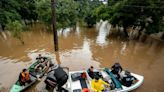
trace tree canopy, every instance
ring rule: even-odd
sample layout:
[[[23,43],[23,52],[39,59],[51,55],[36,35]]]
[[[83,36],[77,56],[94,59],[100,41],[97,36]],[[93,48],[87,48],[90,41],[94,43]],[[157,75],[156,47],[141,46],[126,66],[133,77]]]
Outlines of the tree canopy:
[[[107,10],[105,13],[107,16],[106,17],[112,25],[117,26],[115,25],[123,26],[126,34],[127,35],[126,29],[127,27],[136,26],[140,26],[142,31],[144,29],[146,30],[145,33],[149,34],[154,33],[161,32],[159,31],[164,31],[163,28],[164,28],[163,24],[164,18],[163,20],[164,12],[164,2],[157,0],[123,0],[108,0],[108,6],[110,11]],[[100,11],[106,10],[102,8]],[[104,17],[98,16],[103,19],[104,19]]]
[[[128,36],[126,29],[129,27],[135,26],[136,27],[140,27],[140,31],[144,30],[145,28],[145,33],[149,34],[158,32],[163,31],[164,25],[164,2],[159,0],[108,0],[108,4],[104,5],[101,1],[97,0],[57,0],[56,7],[57,28],[64,28],[76,25],[76,22],[80,21],[84,21],[87,25],[91,27],[95,24],[96,24],[96,21],[103,20],[107,20],[114,26],[118,25],[124,27],[124,31],[127,36]],[[31,24],[34,22],[42,22],[48,25],[52,24],[51,23],[51,0],[1,0],[0,3],[0,24],[2,29],[4,30],[7,24],[11,23],[9,22],[19,21],[19,23],[29,25],[27,24]]]
[[[10,22],[6,25],[6,29],[10,31],[11,31],[11,32],[13,36],[14,37],[18,39],[23,45],[24,43],[24,42],[21,34],[23,30],[23,25],[18,21],[13,21],[15,22]]]

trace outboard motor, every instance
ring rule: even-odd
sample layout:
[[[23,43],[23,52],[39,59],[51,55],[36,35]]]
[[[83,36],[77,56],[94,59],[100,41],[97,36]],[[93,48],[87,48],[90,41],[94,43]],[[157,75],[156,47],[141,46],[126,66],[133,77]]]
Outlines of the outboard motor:
[[[58,66],[56,67],[48,73],[48,75],[45,81],[46,85],[46,89],[50,88],[54,88],[53,89],[57,87],[57,89],[59,92],[63,92],[63,91],[60,90],[64,89],[61,87],[66,83],[68,79],[68,75],[67,74],[63,69],[62,67]],[[65,92],[67,91],[64,91],[64,92]]]

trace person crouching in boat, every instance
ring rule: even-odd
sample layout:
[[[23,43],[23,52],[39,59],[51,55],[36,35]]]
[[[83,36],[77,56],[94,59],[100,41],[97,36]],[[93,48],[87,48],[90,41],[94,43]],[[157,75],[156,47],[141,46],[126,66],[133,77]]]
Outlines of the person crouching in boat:
[[[95,77],[91,82],[92,90],[95,92],[103,92],[105,90],[104,85],[110,87],[110,85],[101,79],[97,76],[95,76]]]
[[[24,85],[24,87],[26,83],[30,83],[31,82],[30,77],[29,71],[27,69],[23,69],[22,72],[21,72],[19,77],[21,85]]]
[[[117,79],[120,79],[120,73],[122,72],[122,68],[120,64],[119,63],[115,63],[112,67],[111,69],[113,74],[114,74]]]
[[[41,62],[37,65],[35,67],[36,72],[39,73],[47,71],[47,67],[49,67],[49,61],[47,60],[43,61],[45,62]]]
[[[43,58],[41,54],[40,54],[36,57],[36,61],[37,60],[41,61]]]
[[[125,86],[129,87],[136,82],[137,82],[137,80],[134,76],[133,77],[129,71],[125,70],[126,71],[122,71],[120,75],[121,77],[121,83]]]
[[[50,66],[50,67],[54,66],[54,65],[51,60],[50,61],[47,57],[43,57],[40,53],[36,58],[37,62],[38,60],[40,64],[41,63],[45,61],[49,60]]]
[[[93,80],[95,76],[102,77],[102,76],[98,71],[94,71],[94,67],[93,66],[89,66],[91,67],[87,70],[89,76],[90,76]]]
[[[40,53],[36,58],[36,60],[40,62],[44,62],[47,58],[42,56]]]
[[[95,75],[93,70],[94,68],[92,65],[88,70],[88,72],[89,76],[93,79]]]

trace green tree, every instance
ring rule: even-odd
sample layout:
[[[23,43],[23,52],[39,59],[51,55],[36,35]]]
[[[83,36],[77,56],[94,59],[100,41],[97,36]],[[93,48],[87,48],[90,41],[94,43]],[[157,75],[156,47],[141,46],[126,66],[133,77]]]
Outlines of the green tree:
[[[106,5],[102,4],[104,5],[101,5],[94,9],[93,16],[95,16],[97,21],[100,21],[101,19],[104,20],[108,20],[110,18],[110,14],[111,8],[110,8]]]
[[[19,7],[19,3],[15,0],[0,0],[0,24],[3,30],[5,29],[6,24],[7,24],[11,21],[20,20],[21,19],[19,13],[18,14],[17,10]]]
[[[4,30],[6,25],[10,22],[16,21],[16,20],[20,21],[24,20],[25,24],[27,24],[26,21],[30,21],[31,25],[32,23],[32,21],[36,21],[38,19],[37,17],[38,15],[36,11],[36,4],[35,0],[22,0],[24,1],[20,0],[0,0],[0,25],[1,25],[3,30]]]
[[[59,28],[63,28],[76,25],[77,19],[77,12],[76,11],[78,7],[77,8],[77,3],[73,0],[59,0],[57,3],[56,13],[57,17],[57,27]]]
[[[23,22],[27,25],[29,22],[32,26],[32,22],[37,20],[38,19],[38,15],[36,11],[37,10],[36,6],[36,2],[38,1],[34,0],[22,0],[24,1],[20,0],[17,0],[17,2],[21,4],[19,8],[18,10],[17,8],[18,13],[21,15],[21,19],[25,21]]]
[[[11,32],[13,36],[14,37],[19,40],[23,45],[24,43],[22,36],[23,26],[19,21],[13,21],[15,22],[10,22],[8,23],[6,29],[7,27],[7,30],[11,31]]]
[[[86,24],[87,22],[88,27],[92,27],[95,23],[96,25],[96,17],[94,13],[95,9],[99,6],[102,5],[102,2],[98,0],[76,0],[78,4],[78,11],[77,9],[78,14],[78,18],[85,22]]]
[[[37,12],[39,21],[43,22],[48,25],[51,23],[51,0],[38,0],[36,3]]]
[[[56,6],[56,10],[57,24],[57,28],[63,28],[71,26],[74,26],[76,24],[77,20],[77,13],[76,11],[78,7],[77,8],[77,3],[73,0],[58,0]],[[39,0],[41,1],[37,2],[37,10],[39,18],[39,20],[43,21],[44,22],[49,25],[51,22],[51,8],[50,4],[51,4],[50,0]]]
[[[154,33],[158,33],[156,32],[162,31],[163,27],[162,24],[163,19],[162,19],[164,15],[163,13],[164,11],[164,6],[163,8],[164,3],[160,1],[154,0],[135,0],[126,0],[120,1],[118,0],[116,3],[115,1],[113,6],[109,5],[109,7],[111,7],[110,17],[109,19],[111,23],[115,26],[117,25],[125,27],[124,28],[124,32],[127,37],[128,37],[128,34],[126,30],[129,27],[134,26],[138,26],[142,28],[139,31],[140,34],[143,29],[146,29],[145,33],[149,34]]]

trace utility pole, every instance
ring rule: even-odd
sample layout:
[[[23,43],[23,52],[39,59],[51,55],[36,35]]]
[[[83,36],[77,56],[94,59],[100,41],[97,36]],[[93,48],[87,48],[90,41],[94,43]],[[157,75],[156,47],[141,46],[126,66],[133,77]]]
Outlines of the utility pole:
[[[58,51],[58,37],[56,27],[56,9],[55,11],[56,5],[56,0],[51,0],[51,4],[52,12],[52,24],[54,37],[54,45],[55,51]]]

